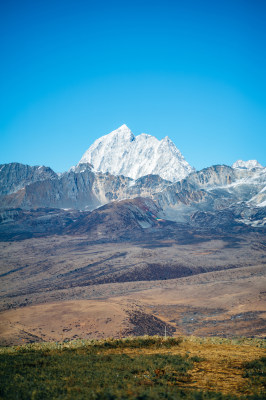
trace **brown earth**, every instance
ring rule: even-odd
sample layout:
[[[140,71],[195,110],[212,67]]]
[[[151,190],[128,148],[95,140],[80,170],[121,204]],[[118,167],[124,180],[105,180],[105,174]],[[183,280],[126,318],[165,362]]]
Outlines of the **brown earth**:
[[[24,342],[53,340],[58,341],[80,338],[93,338],[120,337],[129,334],[140,335],[147,334],[151,335],[155,334],[164,335],[166,326],[168,335],[175,335],[191,334],[201,336],[222,336],[226,337],[241,336],[250,336],[265,337],[266,306],[264,290],[265,286],[265,279],[262,275],[263,267],[249,267],[235,270],[214,272],[200,275],[161,282],[140,282],[138,290],[130,283],[124,283],[116,284],[116,291],[123,291],[128,293],[122,295],[96,300],[77,300],[56,302],[22,307],[1,312],[0,329],[0,345],[20,344]],[[95,290],[104,294],[111,290],[113,285],[99,285]]]
[[[262,245],[262,237],[254,233],[236,238],[224,237],[213,239],[205,237],[161,239],[150,237],[140,242],[100,243],[91,243],[86,236],[54,236],[9,242],[0,242],[0,271],[1,277],[0,300],[0,344],[17,344],[30,341],[59,340],[87,338],[119,337],[124,335],[163,334],[166,326],[168,335],[232,336],[266,336],[265,265],[265,251]]]
[[[126,327],[125,321],[127,316],[124,310],[117,303],[109,301],[107,306],[106,302],[102,301],[84,300],[79,300],[31,306],[3,312],[1,316],[0,329],[1,344],[19,343],[33,341],[57,341],[68,340],[78,338],[95,338],[99,339],[105,336],[118,337],[119,333]]]

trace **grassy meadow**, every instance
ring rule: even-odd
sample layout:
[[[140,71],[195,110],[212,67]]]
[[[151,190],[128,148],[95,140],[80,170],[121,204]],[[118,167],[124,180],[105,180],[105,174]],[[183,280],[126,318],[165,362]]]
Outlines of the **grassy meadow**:
[[[98,341],[79,340],[68,342],[34,343],[21,346],[5,347],[0,348],[0,399],[90,399],[94,400],[99,399],[174,399],[220,399],[265,399],[265,374],[266,370],[265,341],[258,339],[233,339],[185,337],[179,338],[139,337],[137,338],[113,339]]]

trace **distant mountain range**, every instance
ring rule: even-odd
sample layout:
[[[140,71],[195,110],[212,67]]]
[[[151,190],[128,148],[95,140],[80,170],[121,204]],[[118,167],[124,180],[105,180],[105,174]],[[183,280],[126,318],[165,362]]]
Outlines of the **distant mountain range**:
[[[122,206],[121,200],[138,198],[149,199],[145,217],[136,221],[142,230],[152,226],[151,220],[158,219],[201,226],[218,226],[222,224],[237,224],[260,228],[264,227],[266,222],[266,169],[255,160],[244,161],[239,160],[231,166],[221,165],[212,166],[196,172],[185,160],[180,152],[168,137],[159,141],[155,137],[144,134],[135,137],[125,124],[118,129],[96,140],[85,153],[77,166],[62,174],[58,174],[48,167],[40,166],[31,166],[14,163],[0,165],[0,203],[2,224],[11,222],[15,217],[14,209],[33,210],[41,208],[60,209],[60,220],[65,211],[67,222],[74,214],[77,219],[77,213],[73,213],[69,209],[79,212],[90,212],[109,203],[116,208]],[[8,226],[4,225],[4,232]],[[157,213],[152,212],[153,207]]]

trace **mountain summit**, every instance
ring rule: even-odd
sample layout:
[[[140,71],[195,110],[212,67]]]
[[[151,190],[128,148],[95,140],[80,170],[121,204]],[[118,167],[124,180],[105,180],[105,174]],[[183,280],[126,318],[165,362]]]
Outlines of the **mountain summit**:
[[[256,160],[251,160],[245,161],[241,160],[237,160],[232,166],[232,168],[246,169],[261,168],[259,169],[265,168]]]
[[[79,163],[91,163],[96,171],[108,172],[114,175],[123,175],[135,179],[150,174],[156,174],[169,181],[176,181],[185,178],[193,169],[184,158],[173,142],[167,136],[160,141],[153,136],[143,133],[135,137],[127,125],[122,125],[121,127],[98,139],[90,146],[81,159]]]

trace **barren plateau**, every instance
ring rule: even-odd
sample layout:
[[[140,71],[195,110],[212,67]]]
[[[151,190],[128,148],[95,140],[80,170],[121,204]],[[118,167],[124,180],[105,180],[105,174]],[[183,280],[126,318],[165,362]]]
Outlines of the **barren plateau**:
[[[173,238],[169,237],[159,238],[144,235],[137,240],[106,243],[91,242],[86,235],[58,235],[0,243],[1,261],[1,312],[0,341],[1,345],[19,344],[34,341],[59,340],[69,340],[77,338],[93,338],[120,337],[128,335],[164,335],[166,326],[168,336],[188,335],[232,337],[237,336],[249,336],[264,337],[266,312],[265,291],[266,284],[265,273],[265,257],[263,236],[255,232],[243,233],[233,238],[228,234],[212,236],[198,235],[194,232],[179,234]]]

